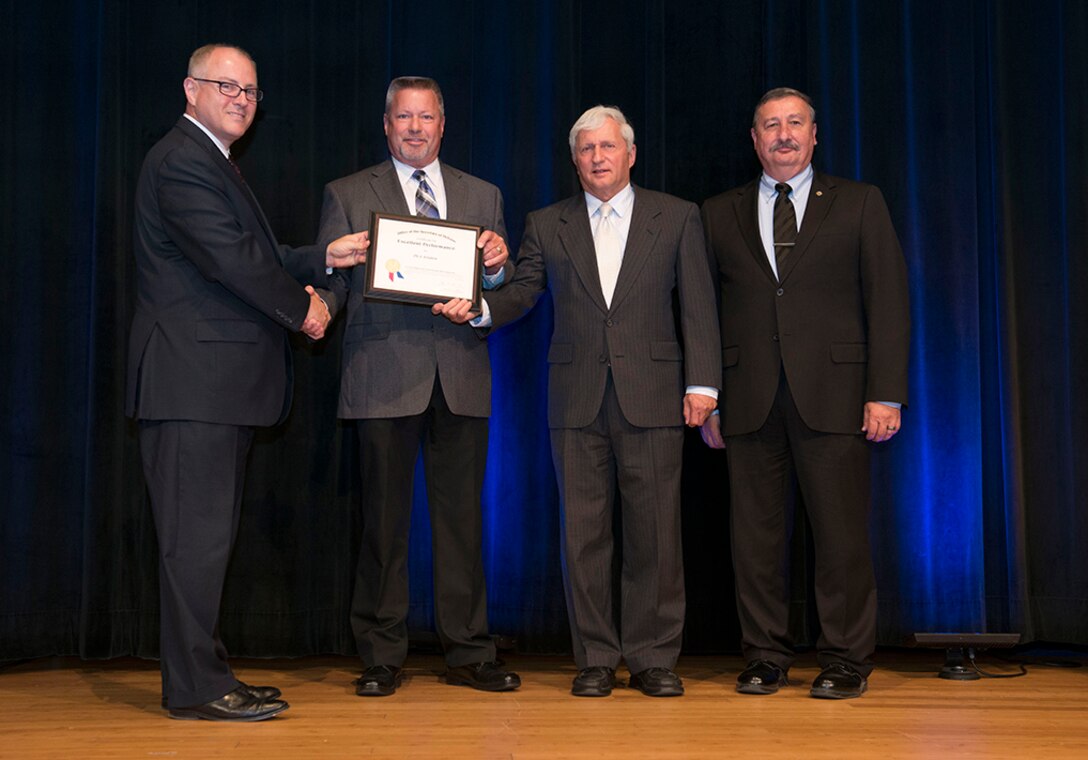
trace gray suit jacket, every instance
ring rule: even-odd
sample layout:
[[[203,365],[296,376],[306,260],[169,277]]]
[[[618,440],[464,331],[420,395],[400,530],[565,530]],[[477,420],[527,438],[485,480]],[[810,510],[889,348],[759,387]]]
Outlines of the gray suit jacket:
[[[453,414],[484,418],[490,415],[491,377],[488,350],[484,334],[466,325],[455,325],[442,316],[434,316],[427,306],[388,303],[362,298],[366,267],[358,266],[350,273],[338,416],[348,420],[399,417],[423,413],[430,399],[437,371],[447,403]],[[392,161],[386,161],[326,185],[318,241],[325,244],[341,235],[369,228],[371,211],[410,214]],[[502,197],[499,188],[443,163],[441,168],[447,203],[447,220],[490,228],[506,239]],[[344,302],[338,297],[335,307]]]
[[[622,412],[629,422],[642,428],[683,425],[682,401],[686,385],[721,386],[719,335],[711,277],[697,206],[665,194],[637,187],[628,239],[611,306],[605,306],[584,193],[529,214],[513,279],[498,292],[486,295],[495,328],[514,320],[531,308],[547,286],[554,300],[554,330],[549,353],[549,426],[555,428],[576,428],[590,425],[601,407],[609,366]],[[674,294],[678,295],[678,317],[674,309]]]

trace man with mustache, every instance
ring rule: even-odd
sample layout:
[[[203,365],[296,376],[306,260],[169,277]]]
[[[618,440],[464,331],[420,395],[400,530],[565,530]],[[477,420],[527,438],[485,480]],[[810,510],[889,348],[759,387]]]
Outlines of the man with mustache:
[[[723,378],[721,410],[703,425],[703,438],[711,447],[728,449],[732,545],[743,652],[748,662],[735,687],[744,694],[771,694],[787,684],[794,651],[788,637],[789,589],[785,575],[790,496],[794,474],[811,524],[815,548],[815,594],[821,629],[817,647],[821,671],[809,691],[816,698],[859,697],[867,688],[876,634],[876,590],[869,541],[869,462],[871,445],[892,439],[901,427],[901,406],[906,403],[910,323],[906,267],[883,197],[876,187],[815,172],[810,164],[816,140],[815,111],[808,96],[787,87],[766,92],[756,108],[750,136],[764,170],[760,179],[705,201],[702,215],[720,296]]]

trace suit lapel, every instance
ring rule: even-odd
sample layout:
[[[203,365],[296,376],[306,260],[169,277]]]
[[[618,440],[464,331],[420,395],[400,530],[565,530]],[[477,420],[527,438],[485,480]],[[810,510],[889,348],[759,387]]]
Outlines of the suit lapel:
[[[833,186],[827,183],[822,174],[816,173],[813,178],[805,211],[793,251],[786,257],[780,269],[779,276],[779,282],[784,283],[805,253],[814,238],[834,201],[835,195]]]
[[[381,210],[387,213],[406,215],[412,215],[413,211],[408,208],[400,182],[399,176],[391,160],[377,166],[372,172],[370,179],[370,185],[375,195],[381,203]]]
[[[245,199],[275,256],[282,264],[282,259],[276,239],[259,203],[249,187],[221,151],[203,131],[183,115],[176,126],[207,153],[217,168]]]
[[[777,281],[773,270],[770,265],[759,230],[758,202],[759,198],[759,179],[745,186],[739,191],[734,203],[738,226],[751,254],[755,259],[758,266],[773,283]]]
[[[605,302],[599,276],[595,250],[584,193],[580,192],[569,200],[560,212],[561,227],[558,234],[561,243],[584,287],[593,301],[603,313],[607,313],[608,308]]]
[[[442,181],[446,199],[447,210],[446,219],[451,221],[458,222],[464,219],[468,202],[463,187],[463,181],[461,173],[447,165],[442,164]]]
[[[611,303],[612,309],[616,307],[631,289],[653,248],[659,233],[659,218],[661,211],[659,205],[648,194],[639,192],[634,187],[635,197],[625,250]]]

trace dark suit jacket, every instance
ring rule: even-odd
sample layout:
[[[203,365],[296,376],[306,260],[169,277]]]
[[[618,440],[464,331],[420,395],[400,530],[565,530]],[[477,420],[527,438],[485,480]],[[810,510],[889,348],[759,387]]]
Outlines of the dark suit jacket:
[[[338,417],[349,419],[388,418],[422,414],[429,402],[437,371],[447,404],[454,414],[476,417],[490,416],[491,380],[489,356],[485,335],[466,325],[455,325],[424,306],[383,302],[362,298],[366,266],[357,267],[351,272],[342,362],[342,373]],[[371,211],[410,214],[395,168],[390,160],[327,184],[325,191],[319,237],[322,244],[354,230],[369,229]],[[502,198],[499,188],[443,163],[441,169],[447,204],[447,220],[489,228],[506,238]],[[342,292],[347,286],[334,283],[333,288]]]
[[[609,366],[622,412],[631,424],[641,427],[682,426],[682,400],[688,384],[720,388],[719,339],[715,318],[714,297],[698,210],[693,204],[665,194],[637,187],[626,248],[610,308],[605,304],[584,193],[529,214],[513,280],[494,295],[486,295],[495,328],[528,312],[547,286],[554,296],[554,330],[549,351],[549,427],[578,428],[591,424],[602,403]],[[679,293],[679,335],[674,310],[674,292]]]
[[[701,213],[720,292],[723,373],[722,428],[725,435],[745,434],[761,428],[769,413],[783,367],[800,416],[811,429],[832,433],[857,433],[860,429],[865,401],[906,402],[910,317],[905,263],[883,197],[874,186],[816,173],[796,243],[776,281],[767,259],[758,228],[758,180],[707,200]]]
[[[137,277],[137,301],[130,339],[127,371],[126,414],[144,420],[184,420],[243,425],[271,425],[284,418],[289,408],[291,393],[290,354],[286,331],[299,331],[308,311],[309,297],[300,283],[320,285],[325,282],[323,253],[317,248],[294,250],[279,246],[254,196],[212,141],[184,116],[147,154],[137,186],[134,243]]]

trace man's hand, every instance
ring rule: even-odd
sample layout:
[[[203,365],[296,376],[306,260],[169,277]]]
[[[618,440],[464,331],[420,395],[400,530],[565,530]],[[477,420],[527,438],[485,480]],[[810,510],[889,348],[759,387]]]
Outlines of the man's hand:
[[[705,444],[709,447],[715,449],[725,449],[725,444],[721,432],[721,419],[719,414],[711,414],[703,424],[700,430],[701,436]]]
[[[867,402],[864,407],[862,431],[866,433],[867,440],[879,443],[888,440],[898,433],[901,426],[901,410],[883,403],[875,402]]]
[[[364,263],[366,259],[366,251],[369,246],[369,233],[366,231],[343,236],[329,244],[326,249],[326,267],[345,268]]]
[[[455,298],[445,303],[437,303],[432,306],[432,314],[444,316],[452,322],[456,324],[463,324],[479,316],[478,312],[471,311],[471,301],[461,298]]]
[[[325,303],[311,285],[306,285],[305,289],[310,295],[310,304],[307,316],[302,326],[301,331],[315,341],[324,337],[325,331],[331,319],[330,313]]]
[[[483,250],[483,263],[486,274],[491,275],[497,274],[509,258],[508,248],[503,238],[492,230],[485,230],[480,235],[477,241],[477,247]]]
[[[683,401],[684,419],[688,427],[697,427],[702,425],[717,405],[717,400],[707,395],[696,393],[685,394]]]

